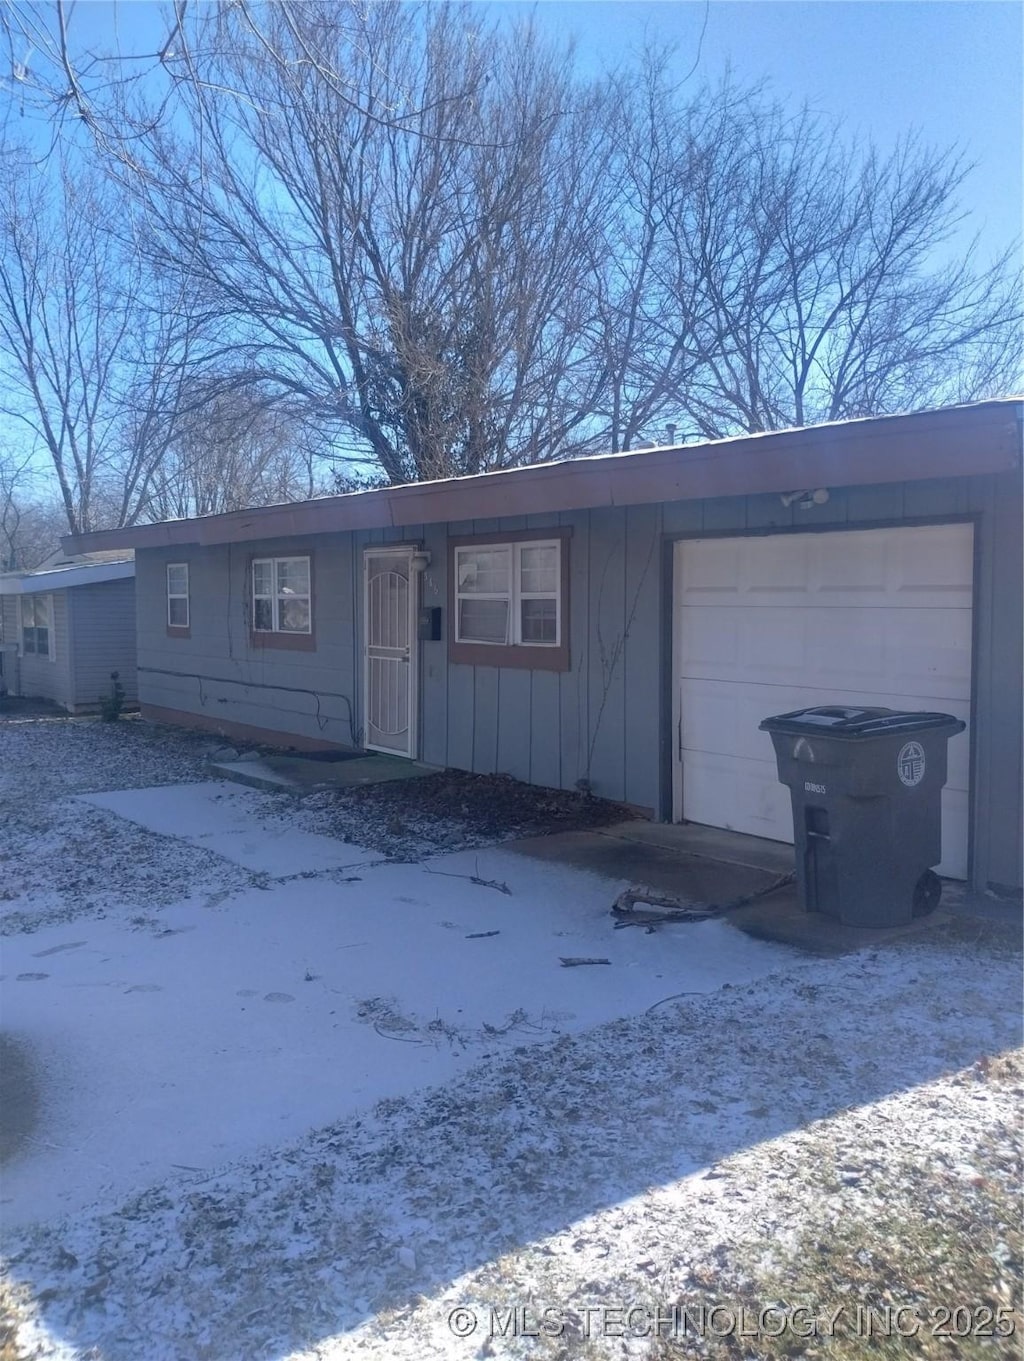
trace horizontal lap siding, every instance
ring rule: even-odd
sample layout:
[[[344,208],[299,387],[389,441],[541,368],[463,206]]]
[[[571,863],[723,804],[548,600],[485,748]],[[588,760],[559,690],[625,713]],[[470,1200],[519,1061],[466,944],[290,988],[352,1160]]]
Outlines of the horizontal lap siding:
[[[53,607],[53,636],[51,647],[55,660],[30,654],[21,656],[18,663],[19,692],[22,696],[49,699],[68,709],[73,704],[69,640],[67,591],[56,591],[52,593]],[[16,597],[11,597],[14,607],[5,617],[5,628],[10,625],[10,640],[21,644],[20,617]]]
[[[76,708],[98,706],[101,699],[109,694],[112,686],[111,673],[116,671],[127,700],[134,702],[137,698],[135,605],[135,583],[131,578],[77,587],[68,592],[72,645],[73,697]]]

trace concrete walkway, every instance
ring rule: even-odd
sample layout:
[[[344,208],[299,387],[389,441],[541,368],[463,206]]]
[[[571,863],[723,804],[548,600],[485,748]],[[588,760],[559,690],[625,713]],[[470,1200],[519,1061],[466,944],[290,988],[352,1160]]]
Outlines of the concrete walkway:
[[[617,880],[622,880],[689,903],[723,906],[763,891],[794,869],[793,846],[723,830],[694,825],[629,821],[590,831],[570,832],[509,843],[508,850],[539,860],[563,863]],[[790,882],[741,907],[730,909],[725,919],[731,927],[751,937],[788,945],[815,956],[836,956],[895,939],[927,934],[950,921],[952,911],[963,908],[964,885],[946,883],[947,906],[905,925],[880,929],[847,926],[821,914],[804,911],[795,883]],[[684,932],[693,928],[684,924],[667,923],[656,929],[667,932]]]

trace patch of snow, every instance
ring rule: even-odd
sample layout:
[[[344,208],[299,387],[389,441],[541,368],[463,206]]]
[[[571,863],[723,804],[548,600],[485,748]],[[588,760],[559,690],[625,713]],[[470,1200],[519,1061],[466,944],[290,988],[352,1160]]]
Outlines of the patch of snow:
[[[495,1053],[641,1012],[671,992],[703,992],[758,977],[795,957],[790,950],[750,939],[717,920],[654,935],[612,929],[609,881],[566,868],[492,850],[437,858],[426,865],[389,864],[281,882],[164,908],[151,926],[126,932],[117,920],[43,930],[7,940],[5,1025],[34,1054],[43,1077],[45,1135],[5,1176],[8,1221],[59,1214],[162,1177],[176,1165],[210,1167],[386,1099],[443,1081],[484,1052]],[[256,844],[260,821],[240,830],[244,797],[229,804],[227,835]],[[563,969],[563,954],[607,956],[612,967]],[[136,792],[143,817],[154,813],[146,794],[176,795],[169,790]],[[202,825],[185,805],[175,834]],[[472,876],[509,884],[510,895],[472,881]],[[277,867],[293,862],[272,840]],[[160,799],[161,819],[177,803]]]
[[[922,1166],[968,1164],[1004,1181],[1014,1175],[1006,1151],[1017,1137],[1020,1085],[988,1081],[976,1059],[1018,1043],[1019,962],[970,949],[917,946],[791,965],[779,974],[476,1063],[443,1087],[381,1104],[252,1160],[76,1215],[63,1223],[25,1227],[7,1235],[15,1289],[43,1295],[43,1305],[26,1304],[18,1342],[42,1361],[69,1361],[90,1347],[105,1361],[244,1361],[335,1361],[368,1354],[415,1360],[478,1355],[481,1343],[502,1357],[536,1355],[529,1338],[487,1340],[491,1308],[551,1306],[576,1326],[587,1308],[700,1302],[740,1255],[766,1256],[820,1218],[871,1215]],[[456,1309],[473,1311],[475,1335],[456,1337],[451,1324]],[[593,1356],[622,1356],[621,1340],[597,1337]],[[863,1180],[845,1184],[832,1169],[867,1168]]]
[[[80,801],[105,809],[161,835],[188,840],[248,870],[277,877],[340,868],[375,858],[369,850],[297,828],[277,796],[262,794],[221,780],[195,784],[79,795]]]

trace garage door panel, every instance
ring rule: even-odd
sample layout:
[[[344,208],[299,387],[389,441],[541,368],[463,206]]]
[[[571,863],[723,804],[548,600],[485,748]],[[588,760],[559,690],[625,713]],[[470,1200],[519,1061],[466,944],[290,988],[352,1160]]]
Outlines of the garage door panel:
[[[946,878],[966,879],[968,864],[968,795],[966,789],[955,789],[947,787],[942,794],[942,846],[943,858],[935,871]]]
[[[757,727],[764,717],[825,703],[849,707],[882,707],[902,710],[921,706],[915,695],[837,689],[823,700],[819,689],[798,686],[768,687],[752,684],[732,684],[691,678],[680,686],[681,736],[685,762],[691,752],[714,753],[763,762],[771,780],[778,781],[771,737]],[[969,779],[969,731],[952,738],[948,745],[948,785],[967,791]],[[958,700],[947,703],[943,710],[969,724],[970,702]]]
[[[957,608],[913,611],[858,607],[841,611],[818,607],[774,609],[749,606],[727,611],[705,606],[685,608],[686,629],[680,640],[680,667],[683,678],[700,677],[735,681],[754,680],[769,684],[799,683],[827,688],[855,686],[870,689],[885,687],[932,700],[969,693],[971,668],[971,611]]]
[[[970,693],[971,674],[972,624],[971,611],[962,609],[942,609],[916,612],[891,612],[886,622],[886,651],[889,659],[887,671],[897,689],[905,693],[917,693],[924,697],[947,698],[951,702]]]
[[[805,598],[813,588],[812,578],[808,571],[809,542],[800,536],[790,535],[745,540],[743,555],[743,575],[741,583],[743,593],[757,597],[759,604],[788,603],[790,597]]]
[[[971,608],[973,569],[973,539],[968,527],[959,524],[907,529],[892,550],[895,557],[893,587],[904,600],[908,594],[916,592],[920,597],[948,600],[951,595],[961,599],[965,608]]]
[[[776,781],[766,779],[766,762],[724,757],[716,753],[689,753],[684,769],[684,800],[703,809],[705,816],[697,820],[707,824],[776,840],[793,843],[790,791]]]
[[[682,747],[677,816],[784,841],[793,839],[788,791],[778,782],[772,745],[757,725],[767,715],[823,704],[911,709],[934,708],[970,719],[972,622],[971,618],[972,530],[963,524],[687,542],[677,547],[676,608],[676,685]],[[970,746],[966,732],[949,743],[949,784],[943,800],[944,874],[965,875]]]

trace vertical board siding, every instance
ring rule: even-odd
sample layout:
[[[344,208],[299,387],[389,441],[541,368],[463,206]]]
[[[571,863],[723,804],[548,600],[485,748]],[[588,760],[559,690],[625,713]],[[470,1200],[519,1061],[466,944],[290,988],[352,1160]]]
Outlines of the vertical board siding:
[[[763,495],[455,522],[395,531],[340,533],[272,543],[140,552],[137,559],[137,608],[143,701],[348,745],[358,718],[362,680],[362,549],[373,542],[422,541],[433,559],[421,579],[422,603],[442,608],[442,641],[420,643],[420,758],[431,764],[481,772],[500,771],[540,784],[569,789],[589,778],[595,793],[669,815],[664,781],[671,735],[665,710],[670,659],[665,623],[670,615],[670,592],[663,574],[665,545],[676,537],[890,523],[972,513],[977,521],[976,693],[973,827],[976,882],[1020,883],[1021,504],[1019,472],[999,476],[834,489],[827,504],[802,511]],[[448,597],[448,540],[460,535],[526,528],[569,528],[569,670],[560,672],[449,665],[447,643],[453,628]],[[248,562],[253,555],[310,551],[314,550],[316,651],[312,653],[252,649],[249,640]],[[189,639],[166,638],[164,566],[169,559],[190,561],[193,625]],[[274,691],[275,683],[314,693]]]
[[[626,617],[625,573],[626,560],[625,511],[600,509],[590,512],[590,599],[587,678],[589,721],[583,775],[595,795],[614,799],[623,797],[625,772],[625,694],[624,661]]]
[[[975,800],[974,817],[976,836],[985,838],[985,852],[976,867],[978,887],[990,882],[1017,888],[1022,882],[1022,848],[1020,831],[1024,817],[1022,805],[1022,727],[1021,682],[1024,648],[1021,625],[1024,574],[1020,482],[1011,473],[992,480],[991,549],[985,556],[990,606],[982,615],[985,636],[978,679],[985,682],[985,704],[979,695],[977,725],[984,728],[985,744],[978,761],[978,795]]]
[[[103,698],[109,695],[112,687],[111,673],[116,671],[127,700],[134,703],[137,699],[135,585],[133,578],[79,586],[68,592],[72,639],[73,697],[76,708],[97,707]]]
[[[571,769],[567,770],[562,760],[559,739],[562,720],[560,705],[560,682],[571,673],[558,673],[550,671],[522,672],[530,678],[531,727],[528,746],[532,782],[543,786],[572,788],[577,778]]]
[[[498,716],[497,745],[497,771],[525,781],[533,780],[531,756],[532,738],[531,673],[525,670],[503,669],[498,672],[497,712]]]
[[[499,672],[497,668],[484,666],[471,667],[473,674],[473,704],[474,708],[472,770],[481,774],[494,774],[497,769],[499,715],[498,714]]]
[[[421,577],[421,606],[441,609],[442,619],[441,640],[421,643],[420,690],[420,758],[428,764],[443,766],[447,765],[448,729],[448,687],[447,630],[450,624],[447,605],[448,573],[446,525],[423,525],[422,539],[425,547],[431,554],[431,563]]]
[[[625,604],[626,608],[623,682],[624,779],[625,801],[654,810],[658,807],[657,787],[652,778],[660,769],[660,754],[664,725],[661,713],[663,668],[671,664],[662,634],[660,613],[661,601],[662,540],[661,508],[657,506],[632,507],[626,510]]]
[[[591,579],[590,546],[590,512],[584,511],[575,515],[563,514],[560,518],[561,527],[570,528],[569,565],[570,610],[569,615],[570,671],[556,674],[554,687],[541,673],[533,673],[533,711],[535,730],[531,740],[531,762],[534,772],[532,778],[538,783],[547,783],[537,772],[558,773],[557,785],[571,789],[585,774],[589,727],[589,710],[587,680],[589,666]],[[548,746],[552,721],[556,728],[554,745]]]
[[[350,746],[357,723],[357,655],[354,630],[355,601],[351,535],[318,535],[305,538],[232,545],[189,546],[140,552],[136,563],[136,613],[139,659],[139,698],[142,703],[196,714],[205,721],[238,723],[275,732]],[[286,556],[291,554],[312,555],[316,651],[306,652],[253,646],[250,639],[251,608],[250,563],[254,556]],[[166,563],[187,561],[190,571],[190,637],[168,637],[166,626]]]

